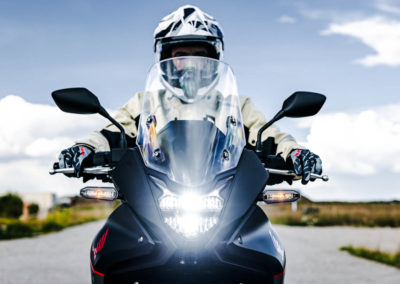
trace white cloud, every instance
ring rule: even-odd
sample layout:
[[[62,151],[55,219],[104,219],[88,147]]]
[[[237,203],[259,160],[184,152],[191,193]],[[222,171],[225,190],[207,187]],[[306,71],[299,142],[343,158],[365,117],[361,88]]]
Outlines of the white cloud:
[[[310,127],[310,131],[305,145],[320,155],[323,161],[325,172],[364,176],[372,174],[389,173],[400,173],[400,153],[400,104],[366,110],[361,112],[352,114],[348,113],[335,113],[319,115],[312,119],[305,122],[301,123],[301,127]]]
[[[357,38],[370,47],[375,50],[376,54],[370,55],[356,61],[356,62],[365,66],[373,66],[381,64],[391,66],[400,66],[400,21],[388,19],[380,16],[376,16],[360,20],[348,21],[340,23],[332,23],[327,29],[322,32],[323,35],[329,35],[336,34],[349,36]]]
[[[285,23],[292,24],[297,22],[296,18],[290,16],[284,15],[282,15],[278,20],[278,22],[283,23]]]
[[[17,96],[10,95],[0,99],[0,161],[4,161],[8,159],[50,156],[54,156],[61,147],[65,147],[73,143],[74,139],[86,134],[88,131],[101,128],[106,122],[98,116],[92,115],[77,115],[64,113],[54,106],[35,104],[30,103]]]
[[[64,113],[54,106],[29,103],[17,96],[10,95],[0,99],[0,192],[9,191],[44,191],[75,194],[74,189],[78,190],[77,185],[82,183],[78,181],[74,181],[63,176],[50,176],[47,171],[57,159],[59,152],[63,149],[73,144],[74,140],[94,130],[101,129],[106,123],[105,119],[95,115],[77,115]]]

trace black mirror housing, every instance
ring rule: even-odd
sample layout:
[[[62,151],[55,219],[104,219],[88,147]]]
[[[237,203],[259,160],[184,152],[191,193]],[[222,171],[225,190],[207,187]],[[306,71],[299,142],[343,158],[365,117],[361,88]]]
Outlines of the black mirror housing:
[[[314,115],[319,112],[326,100],[326,96],[318,93],[308,92],[304,92],[300,91],[294,93],[284,101],[282,108],[276,115],[259,130],[257,135],[256,152],[261,153],[262,151],[261,136],[263,132],[275,122],[279,120],[284,117],[290,117],[294,118],[301,117],[305,117]]]
[[[98,98],[91,92],[85,88],[65,88],[67,89],[62,89],[52,92],[52,96],[56,104],[62,111],[70,113],[81,114],[93,114],[97,113],[101,115],[106,118],[119,129],[121,133],[121,137],[120,141],[121,149],[126,150],[127,146],[124,127],[114,119],[109,114],[101,105]]]
[[[81,114],[91,114],[100,113],[102,109],[101,105],[97,97],[91,92],[85,88],[68,88],[66,89],[62,89],[52,92],[52,96],[56,104],[62,111],[70,113]]]
[[[319,112],[326,100],[326,96],[318,93],[308,92],[296,92],[285,100],[282,107],[283,116],[295,118],[299,117],[303,117],[312,116]]]

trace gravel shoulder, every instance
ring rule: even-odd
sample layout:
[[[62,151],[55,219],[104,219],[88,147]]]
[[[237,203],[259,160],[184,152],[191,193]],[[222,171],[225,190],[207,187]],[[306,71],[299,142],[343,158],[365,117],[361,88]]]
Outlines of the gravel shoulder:
[[[400,240],[400,229],[379,228],[375,229],[366,228],[334,227],[320,228],[306,227],[273,226],[281,238],[286,249],[287,259],[286,278],[285,284],[305,283],[309,284],[316,283],[332,284],[341,283],[400,283],[400,270],[392,267],[352,256],[345,252],[339,251],[339,247],[346,245],[363,246],[373,249],[378,248],[387,251],[395,251],[399,248]],[[24,239],[0,242],[0,284],[37,283],[45,284],[82,283],[90,283],[89,248],[93,237],[105,222],[100,221],[66,229],[60,232],[29,239]]]

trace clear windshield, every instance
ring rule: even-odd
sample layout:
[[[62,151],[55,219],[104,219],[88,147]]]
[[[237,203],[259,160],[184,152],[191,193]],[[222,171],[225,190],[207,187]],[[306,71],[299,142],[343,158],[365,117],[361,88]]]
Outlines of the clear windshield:
[[[218,174],[236,166],[245,144],[245,140],[239,101],[235,78],[228,64],[213,59],[202,57],[180,57],[164,60],[152,66],[147,79],[141,115],[137,142],[147,167],[167,174],[171,180],[185,185],[196,186],[209,182]]]

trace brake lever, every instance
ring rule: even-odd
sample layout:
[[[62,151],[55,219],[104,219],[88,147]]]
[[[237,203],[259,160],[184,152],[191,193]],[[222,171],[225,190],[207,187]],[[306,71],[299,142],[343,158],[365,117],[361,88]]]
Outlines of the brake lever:
[[[269,173],[279,175],[296,177],[297,176],[294,171],[290,170],[281,170],[277,169],[265,168]],[[329,181],[329,176],[325,175],[319,175],[312,173],[311,174],[311,178],[316,179],[320,179],[324,181],[325,182]]]

